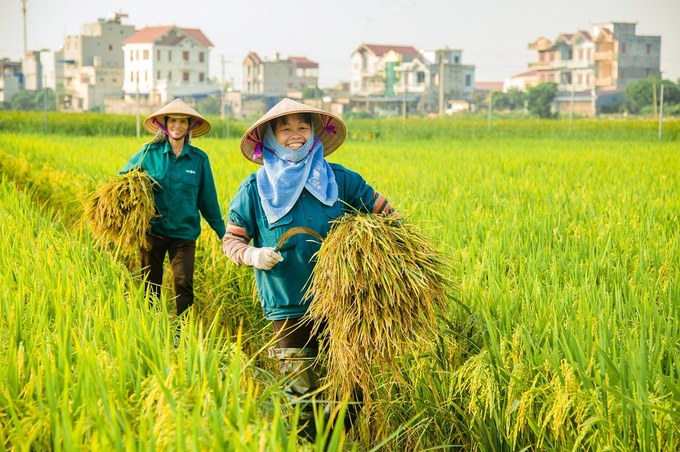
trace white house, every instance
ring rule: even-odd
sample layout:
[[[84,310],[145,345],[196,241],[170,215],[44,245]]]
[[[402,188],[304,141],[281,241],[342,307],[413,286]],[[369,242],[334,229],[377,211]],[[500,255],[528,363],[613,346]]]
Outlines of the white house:
[[[185,97],[198,97],[221,92],[219,86],[209,81],[209,50],[213,45],[199,29],[180,28],[176,26],[147,27],[135,33],[123,42],[124,64],[124,76],[123,91],[127,101],[133,100],[137,94],[145,98],[147,103],[164,104],[176,98]]]

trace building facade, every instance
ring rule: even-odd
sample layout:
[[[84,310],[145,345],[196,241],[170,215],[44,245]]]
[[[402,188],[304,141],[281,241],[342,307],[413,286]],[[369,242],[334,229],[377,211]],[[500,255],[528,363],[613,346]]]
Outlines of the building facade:
[[[553,41],[543,37],[529,44],[529,49],[537,51],[537,61],[530,63],[529,68],[535,70],[538,83],[551,81],[557,83],[562,91],[586,91],[594,89],[611,90],[621,90],[630,83],[651,76],[660,75],[660,36],[636,36],[636,23],[611,22],[595,24],[592,33],[581,30],[574,34],[561,34]]]
[[[190,98],[220,93],[220,87],[209,80],[209,51],[213,45],[199,29],[180,28],[175,26],[160,26],[156,27],[147,27],[135,33],[123,42],[123,51],[124,71],[122,89],[127,102],[133,101],[140,95],[145,103],[164,104],[176,98]]]
[[[55,65],[63,67],[63,92],[65,104],[68,109],[75,111],[88,111],[103,108],[105,99],[109,96],[119,94],[123,81],[123,54],[122,45],[123,41],[134,33],[134,25],[123,25],[122,20],[127,14],[114,13],[109,15],[106,19],[99,19],[96,23],[85,24],[81,35],[67,36],[61,51],[61,58],[56,58]]]
[[[300,99],[305,88],[318,86],[318,63],[303,57],[290,57],[282,60],[277,52],[273,60],[261,59],[257,53],[251,51],[243,61],[243,94],[255,94],[271,96],[286,96]]]
[[[361,44],[351,56],[351,71],[350,92],[353,97],[377,98],[386,99],[395,98],[406,98],[408,103],[417,105],[418,111],[438,111],[446,108],[452,100],[470,100],[474,90],[475,76],[475,65],[462,65],[462,51],[449,49],[417,50],[410,46],[396,46]]]

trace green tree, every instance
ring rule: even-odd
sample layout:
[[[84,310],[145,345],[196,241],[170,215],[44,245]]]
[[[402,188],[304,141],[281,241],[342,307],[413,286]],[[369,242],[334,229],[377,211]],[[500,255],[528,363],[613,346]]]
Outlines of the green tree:
[[[625,88],[624,92],[628,100],[626,104],[629,109],[634,113],[638,113],[643,108],[653,106],[654,100],[654,89],[656,89],[657,106],[660,106],[660,86],[664,85],[664,105],[674,105],[680,103],[680,87],[669,80],[663,80],[659,77],[650,77],[643,80],[636,81],[631,83]]]
[[[506,92],[498,91],[493,91],[493,106],[494,110],[501,110],[505,111],[520,110],[524,108],[525,98],[525,93],[516,88],[512,88]]]
[[[303,91],[303,99],[319,98],[323,97],[324,92],[317,86],[307,86]]]
[[[33,104],[35,110],[43,111],[44,107],[44,103],[46,101],[47,111],[52,111],[56,110],[56,99],[54,91],[50,88],[44,88],[44,89],[36,93],[33,99]]]
[[[11,104],[12,110],[22,111],[26,111],[35,110],[34,97],[35,99],[35,93],[30,91],[19,91],[13,98]]]
[[[197,101],[196,107],[197,111],[203,115],[220,115],[220,102],[217,98],[210,96],[204,98]]]
[[[552,103],[556,97],[558,92],[558,85],[553,82],[544,82],[532,87],[528,87],[527,98],[527,107],[530,113],[541,118],[552,118],[553,116],[551,109]]]

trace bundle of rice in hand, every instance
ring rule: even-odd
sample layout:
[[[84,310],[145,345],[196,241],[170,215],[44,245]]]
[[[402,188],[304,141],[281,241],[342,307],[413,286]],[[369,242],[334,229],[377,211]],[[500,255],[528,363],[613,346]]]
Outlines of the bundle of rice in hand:
[[[437,311],[446,308],[446,289],[449,284],[445,275],[451,260],[437,252],[418,225],[388,217],[356,213],[338,218],[320,249],[307,294],[311,299],[309,313],[316,325],[325,322],[327,327],[321,334],[326,352],[326,364],[329,396],[337,401],[361,389],[364,404],[369,405],[377,384],[374,369],[392,371],[394,375],[398,374],[397,362],[411,347],[429,343],[435,336]]]
[[[118,176],[101,187],[88,198],[85,204],[86,218],[91,231],[98,240],[102,242],[112,243],[115,247],[131,252],[137,249],[146,242],[146,234],[150,229],[150,221],[155,215],[155,205],[153,195],[153,186],[154,182],[147,173],[138,168],[134,168],[128,172]]]

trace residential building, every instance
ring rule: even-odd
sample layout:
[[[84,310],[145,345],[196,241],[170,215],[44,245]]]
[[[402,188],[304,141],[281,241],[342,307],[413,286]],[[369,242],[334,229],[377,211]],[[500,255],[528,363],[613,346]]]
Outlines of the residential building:
[[[410,46],[402,46],[362,44],[351,54],[351,65],[350,92],[352,96],[391,96],[395,95],[393,88],[396,77],[395,66],[400,65],[414,71],[418,71],[414,65],[409,65],[414,59],[422,58],[419,51]]]
[[[123,80],[123,52],[121,47],[124,40],[134,33],[134,25],[124,25],[121,20],[128,15],[120,13],[113,13],[108,15],[106,19],[98,19],[96,23],[85,24],[81,35],[67,36],[61,50],[64,54],[55,61],[63,63],[63,71],[64,99],[69,109],[76,111],[87,111],[103,108],[106,97],[120,93]]]
[[[0,61],[0,102],[11,102],[15,94],[23,89],[24,81],[21,61],[12,61],[8,58],[2,58]]]
[[[221,93],[220,87],[209,80],[209,51],[213,45],[200,29],[181,28],[176,26],[147,27],[135,33],[123,42],[124,64],[124,74],[123,91],[127,102],[133,101],[138,94],[148,103],[162,105],[176,98],[190,99]]]
[[[517,89],[521,91],[526,91],[529,86],[535,86],[539,83],[537,78],[538,72],[536,69],[528,71],[506,78],[503,85],[503,91],[506,92],[511,89]]]
[[[273,60],[263,59],[255,52],[250,52],[243,61],[243,94],[257,94],[271,96],[286,96],[301,99],[305,88],[318,86],[318,63],[310,60],[305,57],[290,57],[282,60],[277,52]]]
[[[596,85],[598,89],[613,90],[625,88],[631,82],[653,76],[660,76],[660,58],[661,36],[636,36],[636,23],[603,23],[594,25],[595,35],[595,52],[593,56],[596,76]]]
[[[592,34],[582,29],[574,34],[561,33],[554,41],[542,37],[529,44],[529,49],[537,51],[537,61],[530,63],[529,68],[537,71],[536,76],[538,83],[549,81],[558,83],[562,91],[588,91],[593,89],[618,90],[625,88],[631,82],[655,75],[660,75],[660,36],[636,36],[636,23],[611,22],[594,25]]]
[[[395,105],[406,99],[407,104],[414,105],[420,111],[438,111],[447,107],[450,100],[469,100],[474,89],[475,66],[462,64],[462,51],[449,49],[419,50],[409,46],[398,46],[363,44],[351,55],[351,71],[350,94],[355,97],[377,98],[373,102],[382,104],[393,99]]]

